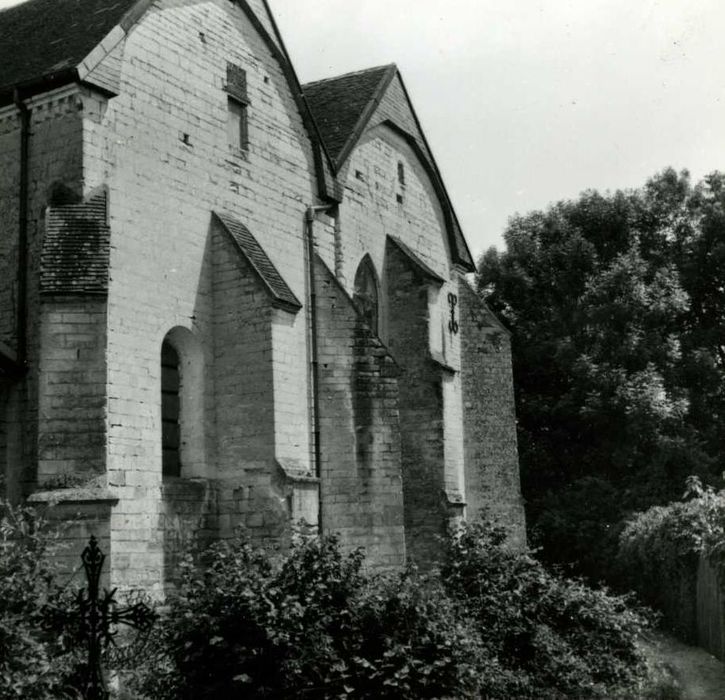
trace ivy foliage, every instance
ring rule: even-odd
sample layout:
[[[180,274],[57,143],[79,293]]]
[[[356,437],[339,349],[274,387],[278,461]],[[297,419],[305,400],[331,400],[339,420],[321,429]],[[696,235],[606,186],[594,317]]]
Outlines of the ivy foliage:
[[[692,637],[695,615],[697,570],[701,556],[705,556],[718,571],[721,578],[725,575],[725,491],[716,492],[713,488],[703,486],[699,478],[693,476],[687,479],[684,498],[664,506],[655,506],[635,515],[627,522],[620,536],[616,563],[619,574],[626,585],[637,591],[646,602],[664,612],[667,620],[684,639]]]
[[[240,541],[214,544],[199,561],[187,556],[181,581],[156,635],[156,653],[137,677],[137,686],[149,699],[220,698],[487,698],[491,700],[577,698],[645,698],[648,669],[635,641],[649,621],[626,600],[549,573],[529,554],[510,551],[501,530],[485,524],[466,527],[448,540],[447,554],[439,572],[424,576],[412,569],[388,574],[366,573],[361,552],[343,553],[335,538],[299,540],[285,557],[271,556]]]

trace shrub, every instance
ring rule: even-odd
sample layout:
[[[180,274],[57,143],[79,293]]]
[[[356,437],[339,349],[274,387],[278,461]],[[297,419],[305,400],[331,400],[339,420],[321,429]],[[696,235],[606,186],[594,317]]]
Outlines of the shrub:
[[[47,630],[42,607],[58,594],[53,582],[54,571],[49,555],[54,545],[54,534],[45,521],[31,508],[13,506],[5,501],[0,501],[0,650],[0,700],[32,698],[38,700],[53,700],[78,697],[70,687],[68,679],[75,668],[75,658],[66,650],[65,639],[57,630]]]
[[[506,547],[504,531],[483,524],[464,527],[449,543],[447,555],[439,573],[423,576],[412,569],[389,575],[372,575],[364,572],[362,553],[343,554],[334,538],[299,540],[286,557],[276,559],[239,541],[216,544],[206,552],[202,568],[187,556],[180,585],[157,632],[158,654],[141,674],[140,685],[146,696],[156,700],[194,698],[485,698],[489,700],[575,698],[651,697],[646,694],[647,667],[636,641],[648,620],[629,606],[629,601],[550,574],[529,553],[515,553]]]
[[[141,689],[152,698],[388,698],[472,697],[476,693],[483,649],[479,638],[437,586],[425,583],[413,570],[390,576],[372,576],[363,574],[361,552],[343,555],[335,538],[298,542],[281,564],[274,565],[268,556],[241,542],[215,544],[207,553],[207,567],[199,570],[187,557],[179,590],[170,600],[169,613],[157,634],[162,663],[155,661],[141,680]]]
[[[501,666],[519,679],[518,693],[507,697],[530,698],[611,698],[642,690],[647,679],[646,661],[637,645],[638,636],[648,625],[648,617],[631,606],[631,601],[624,597],[611,595],[603,590],[593,590],[579,581],[564,579],[549,572],[528,553],[516,553],[505,545],[505,530],[485,523],[464,526],[450,541],[441,575],[448,594],[461,604],[470,618],[478,622],[483,642],[490,655],[499,661]]]

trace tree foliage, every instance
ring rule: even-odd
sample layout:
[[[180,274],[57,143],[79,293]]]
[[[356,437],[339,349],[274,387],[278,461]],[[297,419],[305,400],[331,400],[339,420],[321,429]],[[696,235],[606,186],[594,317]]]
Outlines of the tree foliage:
[[[604,194],[589,190],[574,201],[559,202],[546,210],[512,218],[505,233],[506,251],[489,250],[479,261],[477,285],[486,300],[512,330],[522,479],[533,534],[550,560],[572,563],[582,572],[598,579],[615,549],[619,524],[626,512],[671,500],[690,473],[709,478],[725,435],[725,183],[724,175],[715,172],[693,187],[687,173],[669,169],[651,179],[642,189]]]

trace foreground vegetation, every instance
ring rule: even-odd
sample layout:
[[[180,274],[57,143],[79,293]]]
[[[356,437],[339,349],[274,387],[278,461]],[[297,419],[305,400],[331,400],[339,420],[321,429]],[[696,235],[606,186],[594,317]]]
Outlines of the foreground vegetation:
[[[65,630],[50,625],[44,611],[44,605],[59,601],[61,593],[54,580],[54,569],[49,556],[54,548],[54,533],[32,508],[14,507],[0,500],[0,700],[50,699],[79,697],[71,687],[78,660],[69,637]]]
[[[366,573],[361,553],[343,554],[334,539],[300,541],[280,560],[240,542],[216,544],[204,554],[204,568],[188,558],[177,593],[173,596],[155,640],[156,654],[137,672],[135,685],[146,697],[158,699],[251,698],[462,698],[519,699],[664,697],[653,691],[648,667],[636,641],[649,624],[647,617],[627,600],[551,574],[528,553],[516,553],[507,548],[503,531],[485,524],[467,527],[449,540],[446,557],[438,574],[424,576],[413,570],[384,575]]]
[[[635,515],[627,522],[620,537],[620,544],[614,568],[623,585],[637,592],[641,598],[653,607],[663,612],[667,625],[683,640],[696,644],[698,569],[701,557],[706,558],[719,577],[721,582],[725,581],[725,491],[716,492],[711,488],[703,486],[699,479],[693,477],[688,480],[684,498],[664,506],[656,506]]]
[[[220,543],[183,563],[180,582],[135,669],[125,671],[128,698],[162,700],[229,698],[485,698],[493,700],[575,698],[672,698],[667,679],[654,676],[637,641],[651,621],[628,600],[549,573],[530,553],[509,550],[502,530],[484,523],[466,527],[448,539],[440,571],[424,576],[412,569],[383,575],[366,572],[361,552],[343,554],[335,539],[300,538],[286,554],[271,554],[239,541]],[[44,606],[60,596],[48,554],[54,545],[54,534],[31,509],[0,506],[0,699],[76,699],[83,652],[75,630],[49,626]]]

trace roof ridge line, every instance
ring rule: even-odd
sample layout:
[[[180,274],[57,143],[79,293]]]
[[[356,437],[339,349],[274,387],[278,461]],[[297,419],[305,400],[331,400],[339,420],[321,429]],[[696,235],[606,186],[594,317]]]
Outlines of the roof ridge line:
[[[398,72],[397,65],[393,63],[385,67],[386,73],[381,78],[370,100],[360,114],[358,119],[349,137],[344,146],[335,159],[334,164],[336,172],[339,172],[342,165],[347,159],[360,138],[366,126],[375,112],[394,77]]]
[[[395,67],[397,71],[397,64],[393,62],[358,70],[352,71],[345,73],[315,80],[301,84],[303,88],[322,83],[345,78],[364,74],[379,70],[388,69]]]

